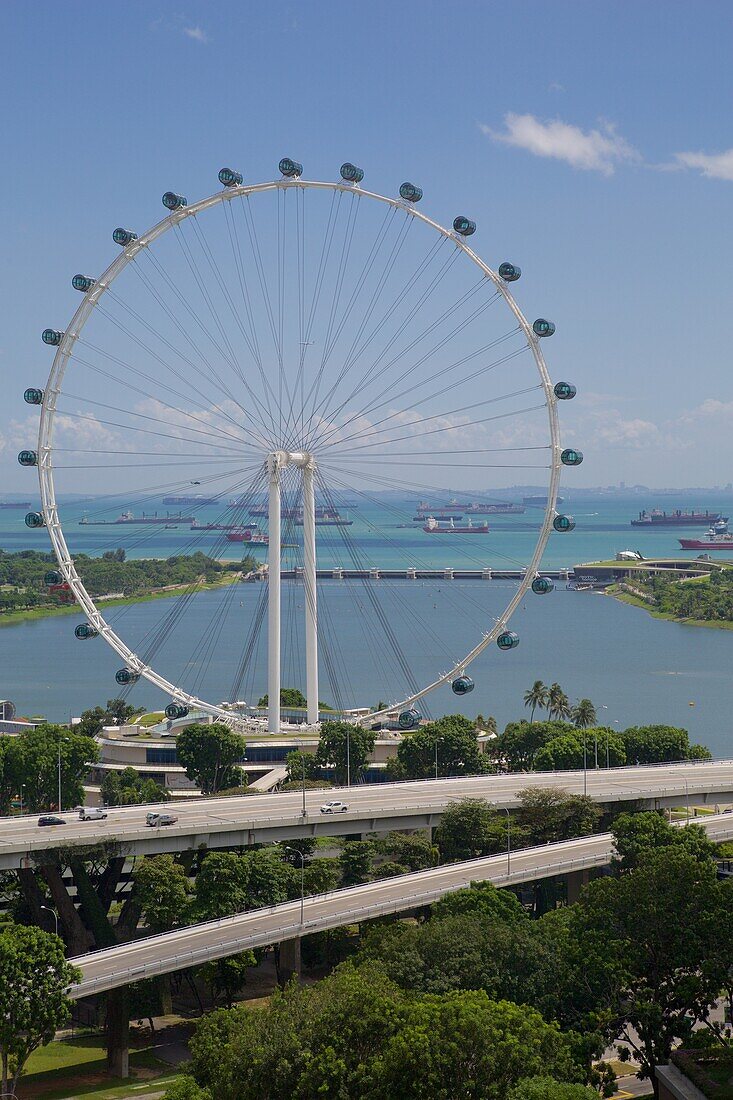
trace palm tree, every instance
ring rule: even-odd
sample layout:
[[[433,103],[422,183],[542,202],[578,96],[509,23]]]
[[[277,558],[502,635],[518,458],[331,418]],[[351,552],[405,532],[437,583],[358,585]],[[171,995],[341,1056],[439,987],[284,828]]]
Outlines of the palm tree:
[[[597,725],[597,719],[596,710],[591,700],[587,698],[582,698],[572,710],[571,714],[571,718],[577,729],[585,729]]]
[[[548,704],[548,689],[541,680],[536,680],[532,686],[532,688],[526,691],[523,698],[525,707],[531,707],[531,725],[533,722],[536,708],[544,709]]]
[[[553,683],[548,690],[547,697],[547,706],[550,719],[563,720],[568,718],[571,713],[571,707],[567,696],[561,687],[558,683]]]

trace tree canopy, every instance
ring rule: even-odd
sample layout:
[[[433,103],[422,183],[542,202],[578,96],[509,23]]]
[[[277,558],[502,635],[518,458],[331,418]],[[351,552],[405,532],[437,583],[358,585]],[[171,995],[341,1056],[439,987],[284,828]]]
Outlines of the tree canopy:
[[[23,786],[23,802],[29,811],[34,812],[58,808],[59,753],[61,761],[61,794],[63,808],[69,808],[84,802],[83,782],[91,765],[98,760],[98,744],[91,738],[63,726],[42,723],[34,728],[29,728],[13,738],[0,737],[0,810],[6,814],[12,800]]]
[[[397,748],[397,767],[393,769],[394,778],[415,779],[433,778],[436,773],[436,763],[438,776],[443,777],[479,774],[487,770],[490,760],[479,751],[474,724],[462,715],[447,715],[404,736]]]
[[[540,1073],[576,1081],[581,1071],[574,1061],[570,1043],[555,1024],[547,1023],[535,1009],[492,1000],[481,990],[408,997],[377,968],[366,966],[356,969],[347,963],[313,987],[292,986],[272,997],[268,1006],[255,1010],[242,1006],[212,1014],[200,1022],[191,1041],[192,1071],[199,1085],[210,1089],[218,1100],[272,1100],[284,1096],[299,1100],[322,1095],[361,1100],[502,1100],[520,1078]]]
[[[52,1041],[55,1032],[65,1024],[70,1016],[70,1003],[64,989],[81,978],[81,972],[66,961],[62,942],[57,936],[48,934],[35,927],[9,925],[0,930],[0,1057],[2,1064],[2,1095],[15,1094],[18,1079],[29,1056],[37,1047]]]
[[[323,766],[333,768],[336,785],[346,785],[348,777],[354,784],[364,772],[370,755],[374,749],[375,733],[355,724],[343,721],[326,721],[321,724],[320,738],[317,754],[318,763]]]
[[[185,769],[187,777],[199,786],[204,794],[216,794],[219,790],[242,785],[244,774],[237,764],[243,760],[246,746],[244,738],[222,723],[216,722],[210,725],[193,724],[184,729],[177,737],[177,758]]]

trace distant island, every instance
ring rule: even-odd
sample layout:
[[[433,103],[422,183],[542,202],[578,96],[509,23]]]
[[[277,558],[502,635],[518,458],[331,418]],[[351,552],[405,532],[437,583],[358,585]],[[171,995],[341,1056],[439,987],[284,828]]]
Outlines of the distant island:
[[[727,563],[719,563],[719,567],[704,576],[676,579],[667,573],[654,575],[645,574],[640,570],[630,579],[620,581],[606,589],[609,594],[623,601],[643,608],[657,617],[684,623],[733,630],[733,566]]]
[[[123,549],[105,552],[99,559],[82,554],[74,558],[75,567],[89,595],[102,604],[129,603],[180,594],[195,584],[202,589],[233,583],[241,576],[257,569],[260,565],[250,554],[238,562],[221,562],[200,552],[161,559],[155,558],[127,559]],[[0,549],[0,625],[56,614],[80,612],[72,594],[58,572],[58,565],[52,554],[35,551],[22,551],[10,553]]]

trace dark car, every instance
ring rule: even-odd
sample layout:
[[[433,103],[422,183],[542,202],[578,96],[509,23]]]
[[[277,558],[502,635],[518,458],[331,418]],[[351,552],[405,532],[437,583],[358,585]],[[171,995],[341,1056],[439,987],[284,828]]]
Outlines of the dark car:
[[[55,815],[44,815],[39,817],[38,824],[40,826],[46,826],[65,825],[66,823],[64,819]]]

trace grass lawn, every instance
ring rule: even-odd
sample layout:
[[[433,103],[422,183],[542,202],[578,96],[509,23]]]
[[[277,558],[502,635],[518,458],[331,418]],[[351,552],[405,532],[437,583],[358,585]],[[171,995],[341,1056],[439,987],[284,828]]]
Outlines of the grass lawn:
[[[132,1092],[144,1095],[146,1090],[161,1089],[178,1075],[169,1065],[158,1060],[149,1046],[130,1050],[130,1062],[131,1078],[127,1081],[106,1077],[106,1050],[103,1036],[80,1036],[51,1043],[35,1052],[29,1060],[18,1089],[19,1100],[38,1097],[47,1100],[64,1100],[68,1097],[82,1096],[91,1100],[105,1100],[125,1096]]]
[[[165,717],[164,712],[160,711],[158,712],[151,712],[143,715],[136,719],[141,726],[146,727],[158,724]]]

